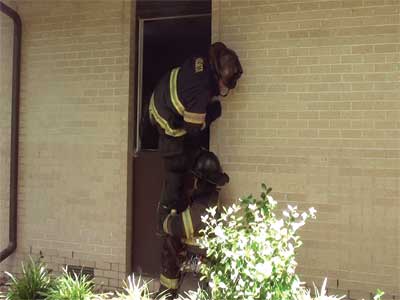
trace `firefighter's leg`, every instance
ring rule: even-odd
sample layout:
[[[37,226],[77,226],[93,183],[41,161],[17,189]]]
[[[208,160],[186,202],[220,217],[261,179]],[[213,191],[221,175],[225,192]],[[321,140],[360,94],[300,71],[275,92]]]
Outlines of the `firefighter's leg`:
[[[174,139],[170,137],[160,136],[160,150],[163,157],[165,176],[163,188],[158,207],[158,232],[162,234],[162,222],[171,210],[174,209],[178,212],[183,211],[187,205],[184,190],[184,178],[187,172],[188,172],[187,159],[188,154],[184,150],[183,143],[183,139],[180,138]]]
[[[169,236],[167,236],[164,238],[161,256],[161,263],[162,267],[160,277],[160,283],[159,296],[165,296],[167,300],[173,299],[177,296],[177,292],[179,288],[180,279],[181,273],[180,271],[181,259],[184,248],[183,244],[181,243],[179,239]]]
[[[162,225],[167,215],[174,209],[178,212],[184,210],[184,182],[185,170],[183,167],[180,169],[170,169],[166,166],[165,179],[163,184],[163,188],[158,205],[158,232],[163,234]],[[172,159],[180,160],[183,158],[172,158],[164,159],[165,163],[169,164]]]

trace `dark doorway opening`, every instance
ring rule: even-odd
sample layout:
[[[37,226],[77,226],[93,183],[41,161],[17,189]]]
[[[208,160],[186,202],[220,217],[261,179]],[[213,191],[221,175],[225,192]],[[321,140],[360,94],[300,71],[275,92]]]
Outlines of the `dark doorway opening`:
[[[133,160],[133,182],[132,186],[133,202],[132,268],[134,272],[150,276],[155,276],[159,275],[161,239],[156,236],[156,209],[158,200],[160,196],[164,177],[162,161],[157,149],[157,132],[147,123],[144,115],[152,92],[159,79],[169,70],[180,65],[191,55],[205,55],[211,41],[211,1],[205,1],[149,1],[138,1],[137,6],[137,24],[138,28],[137,37],[138,54],[137,61],[137,87],[135,123],[136,129],[134,133],[135,153]],[[208,147],[208,134],[204,138],[203,145]]]

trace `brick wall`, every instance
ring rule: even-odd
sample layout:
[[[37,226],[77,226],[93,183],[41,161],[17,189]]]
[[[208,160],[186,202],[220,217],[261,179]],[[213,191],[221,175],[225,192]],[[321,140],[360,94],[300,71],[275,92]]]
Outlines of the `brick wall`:
[[[58,273],[64,264],[82,265],[95,268],[96,282],[109,286],[119,286],[126,273],[127,175],[130,31],[131,1],[106,1],[42,0],[37,1],[17,1],[17,10],[21,16],[23,27],[21,87],[21,107],[19,213],[18,248],[17,253],[0,265],[0,270],[17,270],[20,260],[26,258],[27,254],[40,255]]]
[[[273,187],[273,196],[284,204],[297,203],[300,208],[314,206],[318,209],[317,221],[307,225],[301,234],[305,244],[299,252],[299,270],[304,281],[320,283],[324,277],[328,277],[330,291],[342,293],[350,290],[350,297],[366,297],[378,287],[386,291],[388,297],[400,294],[400,233],[399,229],[400,163],[400,83],[399,79],[400,23],[400,2],[396,0],[293,1],[269,0],[257,1],[247,0],[215,1],[213,3],[213,39],[222,41],[237,51],[243,64],[244,74],[237,89],[224,103],[222,120],[215,123],[212,134],[212,147],[221,157],[224,167],[231,177],[231,182],[224,192],[224,201],[229,202],[244,194],[257,192],[262,181]]]
[[[12,19],[8,17],[4,14],[0,12],[0,99],[0,183],[0,226],[1,230],[0,235],[0,251],[8,246],[8,240],[9,218],[8,214],[9,210],[9,199],[10,195],[9,191],[10,177],[10,159],[11,125],[12,84],[13,35],[14,25]],[[11,6],[15,3],[9,2],[8,4]]]

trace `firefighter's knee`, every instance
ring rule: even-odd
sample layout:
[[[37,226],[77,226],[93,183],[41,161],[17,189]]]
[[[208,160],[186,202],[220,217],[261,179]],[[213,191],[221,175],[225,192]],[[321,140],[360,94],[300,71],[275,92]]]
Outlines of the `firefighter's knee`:
[[[186,171],[187,167],[187,159],[185,155],[178,155],[180,156],[176,156],[165,158],[164,160],[165,170],[168,172],[183,173]]]

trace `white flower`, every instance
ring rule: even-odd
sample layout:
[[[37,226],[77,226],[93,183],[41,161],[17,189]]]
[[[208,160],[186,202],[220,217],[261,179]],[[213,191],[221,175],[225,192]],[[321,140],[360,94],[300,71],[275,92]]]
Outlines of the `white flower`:
[[[242,287],[245,286],[245,282],[241,277],[238,282],[238,285]]]
[[[208,209],[208,212],[212,215],[210,216],[215,217],[216,213],[217,207],[212,207]]]
[[[257,210],[257,205],[255,204],[250,204],[249,207],[249,209],[254,211]]]
[[[294,280],[292,284],[292,291],[297,291],[300,287],[300,281],[298,280]]]
[[[285,259],[288,259],[292,254],[292,252],[290,251],[283,251],[279,254]]]
[[[303,221],[300,222],[296,223],[294,222],[291,224],[294,231],[296,231],[306,223]]]
[[[304,211],[301,215],[304,222],[308,217],[308,214],[305,212]]]
[[[219,284],[219,288],[223,289],[227,289],[227,287],[225,283],[224,282],[220,282]]]
[[[284,210],[283,213],[284,216],[288,218],[290,216],[288,212],[289,211]]]
[[[206,214],[207,215],[202,215],[201,217],[201,221],[204,223],[206,223],[208,219],[209,216]]]
[[[212,290],[215,286],[214,281],[210,281],[209,284],[209,285]]]
[[[216,226],[214,231],[215,235],[223,240],[227,239],[226,238],[225,233],[221,226],[219,225],[217,226]]]
[[[263,218],[258,211],[255,211],[254,214],[255,218],[255,222],[262,222],[264,219]]]
[[[268,195],[267,198],[269,202],[272,206],[276,206],[277,202],[278,201],[276,201],[272,198],[273,197]]]
[[[314,207],[311,207],[309,210],[309,212],[312,218],[315,218],[315,215],[317,211]]]
[[[280,231],[280,230],[284,224],[284,223],[282,219],[280,219],[275,222],[271,224],[271,228],[275,230],[276,231]]]
[[[226,213],[227,215],[231,215],[234,211],[232,207],[229,207]]]
[[[255,266],[256,271],[264,276],[262,276],[264,278],[267,278],[271,276],[272,272],[272,265],[268,262],[263,262],[265,263],[260,263]],[[258,278],[261,278],[261,275],[260,277]]]
[[[271,260],[273,265],[277,266],[281,265],[282,261],[280,257],[279,256],[275,256],[271,259],[273,260]]]

